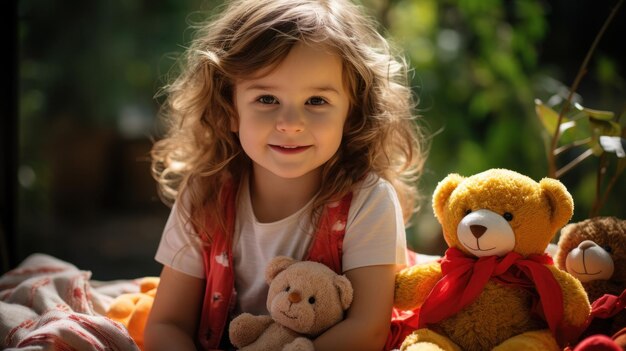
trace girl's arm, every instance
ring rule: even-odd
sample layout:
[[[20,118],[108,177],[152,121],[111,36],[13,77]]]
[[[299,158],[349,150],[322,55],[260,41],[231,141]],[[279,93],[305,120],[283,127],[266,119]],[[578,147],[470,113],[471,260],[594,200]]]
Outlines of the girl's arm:
[[[357,268],[344,272],[352,284],[354,291],[354,298],[345,320],[332,327],[314,341],[316,351],[333,350],[373,350],[378,351],[382,350],[389,332],[394,293],[394,281],[396,265],[377,265]]]
[[[198,319],[201,310],[204,291],[204,280],[180,272],[167,266],[164,266],[152,309],[150,313],[144,334],[145,344],[145,350],[151,351],[156,350],[196,350],[194,342]]]

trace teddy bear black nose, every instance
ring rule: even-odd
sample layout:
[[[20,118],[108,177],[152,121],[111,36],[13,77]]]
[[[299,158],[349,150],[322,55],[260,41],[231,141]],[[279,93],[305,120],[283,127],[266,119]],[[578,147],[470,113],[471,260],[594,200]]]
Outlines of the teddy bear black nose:
[[[296,292],[291,292],[288,296],[288,300],[292,303],[297,303],[301,301],[301,297],[300,293]]]
[[[478,239],[486,232],[487,228],[487,227],[480,225],[470,225],[470,229],[474,237]]]

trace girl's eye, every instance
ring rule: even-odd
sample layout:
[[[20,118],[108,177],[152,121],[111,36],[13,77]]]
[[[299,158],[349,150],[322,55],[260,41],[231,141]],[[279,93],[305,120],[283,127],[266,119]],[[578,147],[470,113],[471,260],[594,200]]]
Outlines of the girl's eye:
[[[269,95],[263,95],[257,99],[258,102],[262,104],[278,104],[278,103],[277,99],[273,96]]]
[[[323,105],[327,103],[322,97],[312,97],[308,100],[307,100],[306,104],[313,105]]]

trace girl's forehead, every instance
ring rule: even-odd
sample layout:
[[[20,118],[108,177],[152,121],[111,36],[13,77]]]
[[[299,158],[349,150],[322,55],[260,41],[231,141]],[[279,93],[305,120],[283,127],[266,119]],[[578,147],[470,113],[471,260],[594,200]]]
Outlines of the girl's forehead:
[[[295,80],[301,78],[305,78],[312,81],[342,81],[343,60],[337,53],[326,46],[298,43],[291,48],[287,55],[274,64],[263,67],[257,70],[250,75],[244,77],[240,77],[239,82],[250,81],[257,81],[270,80],[278,77],[291,78]]]

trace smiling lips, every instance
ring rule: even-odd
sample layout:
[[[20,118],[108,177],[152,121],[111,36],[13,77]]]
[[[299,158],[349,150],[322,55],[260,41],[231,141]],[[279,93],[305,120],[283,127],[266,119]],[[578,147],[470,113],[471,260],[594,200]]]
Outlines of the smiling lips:
[[[291,145],[271,145],[272,144],[269,145],[271,149],[283,154],[296,154],[304,151],[310,148],[312,146],[310,145],[303,146]]]

